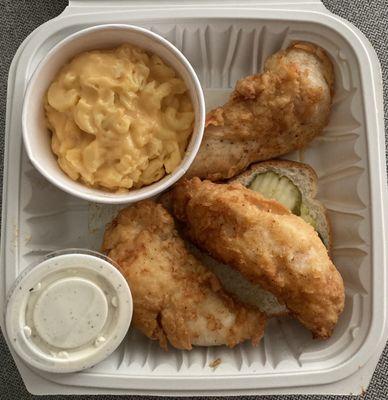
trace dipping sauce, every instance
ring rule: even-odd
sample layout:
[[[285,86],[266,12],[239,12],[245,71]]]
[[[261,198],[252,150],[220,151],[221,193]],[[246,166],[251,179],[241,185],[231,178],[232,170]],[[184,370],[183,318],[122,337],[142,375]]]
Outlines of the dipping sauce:
[[[46,117],[48,126],[52,133],[51,146],[61,168],[73,180],[82,182],[88,186],[113,191],[125,191],[153,183],[176,169],[182,161],[193,129],[194,113],[187,86],[174,70],[158,57],[130,44],[124,44],[114,49],[89,51],[80,54],[62,68],[48,89],[45,100]]]
[[[56,347],[66,349],[72,349],[86,344],[93,339],[96,340],[96,333],[101,332],[106,322],[108,313],[108,302],[103,290],[90,280],[76,277],[70,277],[57,280],[47,286],[38,298],[32,312],[32,321],[38,335],[50,345]]]
[[[105,358],[114,351],[123,339],[128,329],[132,315],[132,297],[125,279],[115,267],[103,256],[93,252],[80,250],[77,253],[73,251],[61,253],[27,269],[18,280],[10,294],[7,305],[6,320],[7,333],[11,343],[16,351],[26,362],[35,367],[49,372],[71,372],[88,368]]]

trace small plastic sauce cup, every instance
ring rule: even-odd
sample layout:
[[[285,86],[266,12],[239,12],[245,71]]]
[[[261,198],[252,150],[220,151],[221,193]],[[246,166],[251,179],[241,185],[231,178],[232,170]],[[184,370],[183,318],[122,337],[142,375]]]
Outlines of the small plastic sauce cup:
[[[6,312],[6,331],[12,347],[25,362],[38,369],[51,372],[75,372],[91,367],[109,356],[118,346],[125,337],[131,321],[133,308],[131,292],[125,279],[114,265],[114,262],[103,255],[89,250],[71,249],[48,254],[43,260],[28,267],[18,278],[8,296]]]

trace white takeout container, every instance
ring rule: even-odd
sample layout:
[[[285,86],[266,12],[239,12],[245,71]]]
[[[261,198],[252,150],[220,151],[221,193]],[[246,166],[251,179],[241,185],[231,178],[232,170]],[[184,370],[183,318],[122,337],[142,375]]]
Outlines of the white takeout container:
[[[203,135],[205,116],[205,108],[202,88],[194,70],[181,52],[168,41],[159,35],[141,27],[124,24],[105,24],[84,29],[65,37],[51,49],[40,62],[29,81],[25,95],[22,116],[23,137],[27,154],[35,167],[52,183],[61,189],[75,196],[91,201],[115,204],[135,202],[155,195],[168,188],[184,175],[191,164],[199,148]],[[57,162],[57,158],[51,149],[51,136],[48,130],[44,112],[43,99],[50,85],[61,68],[75,56],[85,51],[90,50],[116,47],[124,43],[130,43],[159,56],[180,75],[187,85],[194,108],[195,118],[193,132],[184,157],[179,166],[172,172],[153,184],[121,193],[116,193],[89,187],[72,179],[62,171]]]
[[[131,292],[125,278],[113,264],[113,261],[99,253],[81,249],[69,249],[51,253],[41,259],[38,263],[34,263],[25,269],[15,282],[8,295],[6,307],[6,331],[13,349],[29,365],[40,370],[59,373],[66,373],[80,371],[91,367],[108,357],[120,344],[126,335],[131,321],[133,309]]]
[[[178,396],[285,394],[291,393],[342,394],[361,393],[366,389],[388,336],[387,313],[387,200],[381,75],[377,58],[370,44],[358,30],[345,21],[329,13],[318,0],[220,1],[123,1],[119,2],[72,0],[62,15],[41,26],[25,40],[15,56],[9,75],[3,202],[2,249],[1,277],[3,288],[0,305],[4,311],[5,294],[26,266],[47,252],[67,247],[100,248],[104,226],[118,210],[115,206],[91,204],[69,195],[51,185],[34,168],[22,150],[21,125],[22,99],[27,83],[41,60],[53,46],[68,35],[90,26],[109,23],[129,23],[149,29],[163,36],[184,53],[197,73],[205,94],[207,107],[211,108],[225,101],[238,78],[261,70],[266,57],[294,40],[308,40],[324,47],[333,61],[336,77],[336,90],[330,122],[323,135],[317,138],[304,150],[286,157],[310,163],[319,175],[319,199],[327,206],[333,229],[333,258],[344,279],[346,290],[346,307],[331,339],[317,342],[297,321],[285,318],[269,320],[264,338],[256,349],[248,343],[229,349],[224,347],[198,348],[188,352],[171,349],[166,352],[131,328],[127,340],[110,357],[93,368],[76,374],[33,373],[13,352],[17,366],[29,391],[38,394],[124,394]],[[209,366],[218,357],[221,361],[216,369]]]

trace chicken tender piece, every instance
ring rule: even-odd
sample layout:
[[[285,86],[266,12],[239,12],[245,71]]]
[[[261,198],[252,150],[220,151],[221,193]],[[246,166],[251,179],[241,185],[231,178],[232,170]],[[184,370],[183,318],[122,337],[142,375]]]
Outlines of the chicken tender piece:
[[[313,227],[274,200],[269,200],[237,183],[231,184],[218,184],[195,178],[180,182],[172,191],[171,197],[173,212],[178,219],[186,224],[187,234],[197,245],[216,259],[236,269],[249,280],[274,294],[302,324],[312,331],[314,337],[324,339],[329,338],[344,306],[344,287],[342,278],[330,259],[326,249]]]
[[[231,347],[250,338],[253,344],[259,343],[264,331],[265,317],[262,313],[244,306],[233,300],[222,289],[215,275],[204,267],[186,248],[183,240],[178,236],[173,219],[163,206],[152,201],[143,201],[121,211],[117,217],[106,229],[103,245],[103,251],[118,264],[120,270],[127,280],[133,296],[134,308],[133,324],[151,339],[158,340],[162,348],[167,349],[168,342],[176,348],[189,350],[194,346],[205,346],[226,345]]]
[[[323,49],[311,43],[297,42],[286,49],[278,52],[267,59],[263,73],[247,77],[239,80],[228,102],[223,106],[211,111],[207,116],[205,133],[199,152],[186,176],[191,177],[196,176],[214,181],[233,177],[242,171],[253,162],[274,158],[305,146],[316,136],[320,134],[328,122],[332,101],[334,76],[332,64]]]

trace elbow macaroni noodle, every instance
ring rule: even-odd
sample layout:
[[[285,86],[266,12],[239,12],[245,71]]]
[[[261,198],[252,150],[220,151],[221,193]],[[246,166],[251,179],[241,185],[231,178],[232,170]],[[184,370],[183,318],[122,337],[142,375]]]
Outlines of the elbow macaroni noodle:
[[[129,44],[124,44],[114,49],[89,51],[79,55],[63,67],[47,91],[45,102],[45,109],[48,126],[52,133],[51,146],[58,159],[59,166],[71,178],[82,182],[89,186],[114,191],[119,191],[142,187],[160,179],[166,174],[173,172],[181,162],[193,129],[194,115],[193,108],[186,85],[173,69],[165,64],[159,57]]]

